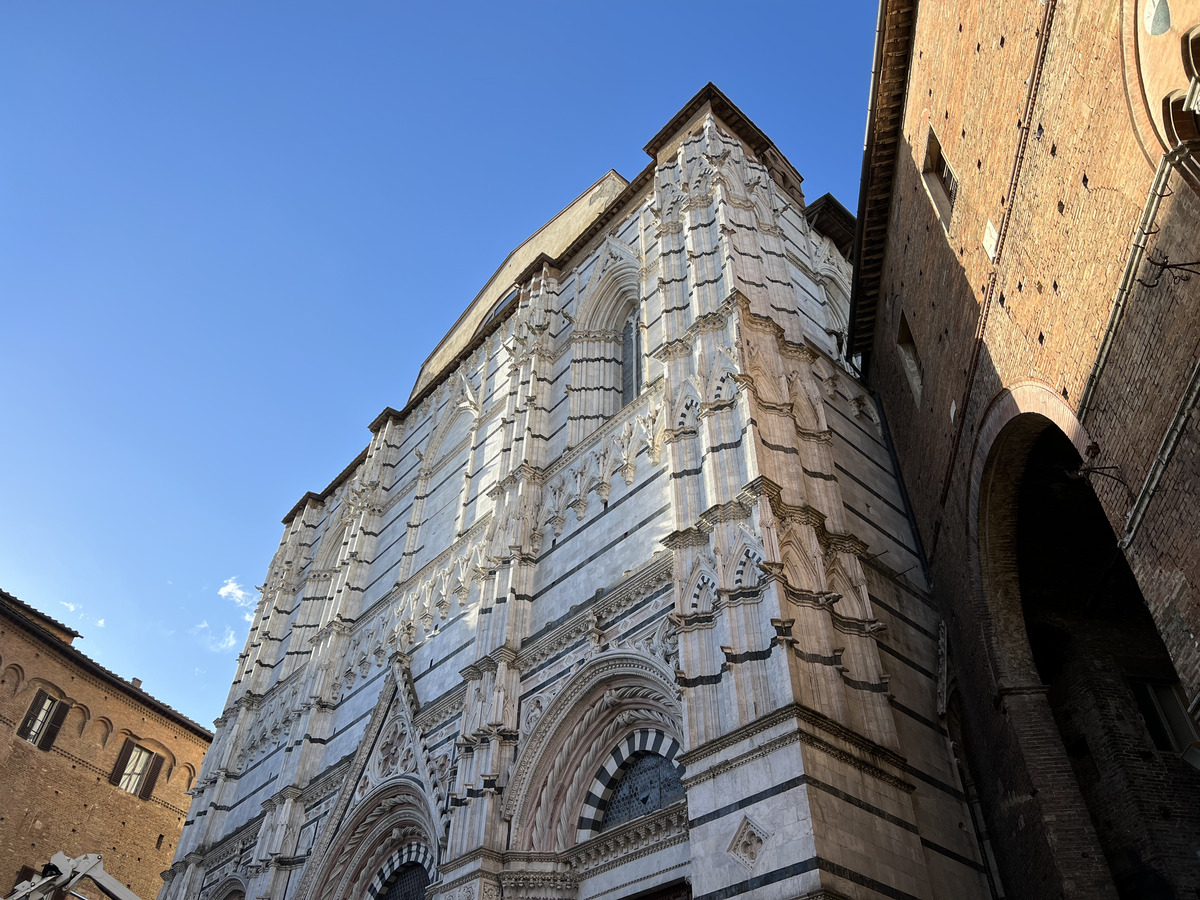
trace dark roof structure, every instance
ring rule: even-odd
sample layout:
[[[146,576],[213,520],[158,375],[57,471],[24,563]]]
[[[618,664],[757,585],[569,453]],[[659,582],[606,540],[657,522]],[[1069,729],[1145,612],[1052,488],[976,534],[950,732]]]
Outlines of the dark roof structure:
[[[916,0],[882,0],[879,11],[867,130],[860,185],[857,226],[853,255],[855,265],[849,324],[848,353],[868,354],[873,341],[897,153],[903,140],[902,126],[916,17]]]

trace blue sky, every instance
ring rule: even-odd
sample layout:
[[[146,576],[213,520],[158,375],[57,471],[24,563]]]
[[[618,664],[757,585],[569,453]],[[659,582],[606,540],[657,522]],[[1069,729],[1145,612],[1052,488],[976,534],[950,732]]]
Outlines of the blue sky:
[[[307,490],[321,490],[368,442],[367,424],[386,406],[403,407],[421,362],[510,250],[612,167],[630,178],[649,162],[641,147],[710,79],[765,131],[801,172],[810,201],[830,190],[851,210],[856,207],[875,18],[873,2],[460,4],[290,2],[56,3],[9,0],[0,7],[0,379],[0,587],[82,632],[79,649],[207,726],[221,711],[261,581],[283,530],[279,520]]]

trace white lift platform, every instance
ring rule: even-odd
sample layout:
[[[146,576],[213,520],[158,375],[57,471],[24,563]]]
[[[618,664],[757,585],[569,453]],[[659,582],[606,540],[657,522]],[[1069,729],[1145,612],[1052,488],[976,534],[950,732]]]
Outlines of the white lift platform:
[[[72,859],[60,851],[53,856],[40,875],[35,876],[29,881],[21,882],[5,900],[51,900],[59,890],[68,896],[79,897],[73,890],[83,879],[90,879],[110,900],[142,900],[131,890],[103,870],[102,854],[91,854]]]

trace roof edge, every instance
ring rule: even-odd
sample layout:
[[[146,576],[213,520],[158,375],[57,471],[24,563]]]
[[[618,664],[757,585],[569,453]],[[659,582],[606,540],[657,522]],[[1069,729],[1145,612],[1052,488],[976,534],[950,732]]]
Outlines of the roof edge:
[[[311,501],[322,502],[329,497],[344,480],[366,459],[369,449],[368,445],[319,493],[308,491],[291,509],[282,520],[282,524],[288,525],[300,511]]]
[[[50,648],[65,655],[76,665],[130,697],[148,706],[167,719],[211,743],[214,736],[212,732],[182,713],[93,660],[77,648],[62,641],[36,619],[25,612],[32,607],[5,591],[0,590],[0,597],[13,603],[0,603],[0,613],[45,640]],[[48,618],[34,610],[39,618]]]
[[[848,257],[853,252],[857,219],[832,193],[827,192],[805,207],[804,215],[814,229],[830,238],[842,255]]]
[[[40,624],[44,622],[49,624],[54,629],[60,630],[73,638],[82,637],[81,633],[26,603],[10,593],[0,589],[0,595],[17,607],[27,616]],[[69,642],[63,640],[56,635],[55,639],[69,646]]]
[[[854,263],[847,340],[848,353],[869,355],[873,343],[887,226],[889,220],[897,146],[896,133],[902,133],[918,4],[918,0],[880,0],[860,182],[858,209],[853,253]],[[881,124],[880,110],[886,103],[888,114]]]
[[[512,249],[495,269],[478,292],[467,304],[460,315],[426,357],[418,371],[414,386],[414,396],[429,361],[434,358],[442,347],[466,321],[470,312],[487,293],[512,258],[524,247],[534,240],[576,204],[593,192],[604,182],[614,177],[627,184],[627,180],[611,167],[604,174],[585,189]]]

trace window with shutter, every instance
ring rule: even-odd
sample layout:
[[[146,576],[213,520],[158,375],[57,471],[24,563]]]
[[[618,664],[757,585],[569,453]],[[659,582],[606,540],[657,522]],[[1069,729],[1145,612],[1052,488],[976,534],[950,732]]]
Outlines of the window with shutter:
[[[109,779],[110,783],[115,785],[119,785],[124,774],[128,762],[135,747],[134,742],[127,738],[124,742],[121,749],[118,754],[117,760]]]
[[[959,185],[957,177],[946,159],[940,141],[931,126],[928,132],[925,159],[923,166],[923,176],[927,192],[932,200],[944,227],[949,230],[950,222],[957,197]]]
[[[150,799],[156,782],[164,762],[164,757],[136,744],[133,740],[127,738],[122,747],[110,778],[110,782],[125,791],[144,799]]]
[[[50,749],[58,735],[69,709],[67,704],[59,701],[54,703],[54,708],[37,744],[39,749],[46,750]]]
[[[18,731],[18,736],[43,750],[50,750],[60,730],[69,708],[69,704],[57,700],[43,690],[38,690]]]
[[[158,754],[154,754],[143,777],[138,792],[138,796],[145,801],[151,798],[155,784],[160,773],[164,762],[164,757]]]

